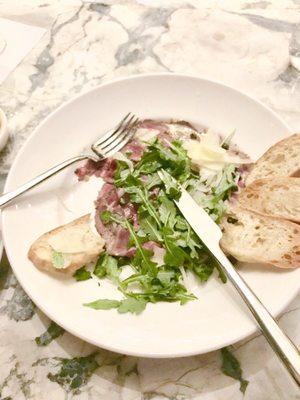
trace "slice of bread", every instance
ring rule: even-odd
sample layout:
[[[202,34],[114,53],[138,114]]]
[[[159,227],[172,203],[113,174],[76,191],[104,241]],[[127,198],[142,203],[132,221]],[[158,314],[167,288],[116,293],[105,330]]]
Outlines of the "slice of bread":
[[[247,210],[240,207],[236,207],[231,209],[227,216],[223,220],[222,226],[223,230],[223,235],[220,242],[221,246],[226,253],[232,255],[239,261],[253,263],[263,263],[273,265],[282,268],[295,268],[300,266],[300,226],[292,222],[277,218],[265,216]]]
[[[300,134],[294,134],[280,141],[268,149],[258,161],[254,164],[252,169],[246,178],[245,183],[247,187],[249,185],[257,179],[279,176],[298,176],[300,168]]]
[[[59,273],[69,275],[73,274],[76,270],[92,262],[96,261],[99,255],[103,250],[105,243],[101,236],[93,232],[90,225],[90,213],[77,219],[65,225],[59,227],[39,237],[32,245],[28,253],[28,257],[37,268],[53,273]]]
[[[300,178],[294,177],[273,177],[275,178],[260,179],[255,181],[245,188],[240,194],[238,200],[240,205],[244,208],[258,213],[290,220],[296,222],[300,223]]]

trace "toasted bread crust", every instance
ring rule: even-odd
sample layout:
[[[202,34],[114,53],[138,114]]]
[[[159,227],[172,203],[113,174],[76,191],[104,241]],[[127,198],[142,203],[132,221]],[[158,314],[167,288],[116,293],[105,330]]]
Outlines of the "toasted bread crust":
[[[276,266],[280,268],[295,268],[300,266],[300,226],[292,222],[283,219],[266,216],[247,210],[241,207],[233,207],[227,217],[224,218],[222,223],[223,233],[220,244],[225,252],[232,255],[239,261],[253,263],[263,263]]]
[[[294,134],[278,142],[267,150],[257,162],[253,166],[245,181],[246,186],[250,185],[253,182],[258,179],[279,176],[299,176],[300,164],[300,134]]]
[[[268,178],[256,180],[244,189],[240,194],[238,199],[241,206],[249,210],[262,214],[290,220],[299,223],[300,221],[300,178],[292,177],[276,177],[272,178]]]

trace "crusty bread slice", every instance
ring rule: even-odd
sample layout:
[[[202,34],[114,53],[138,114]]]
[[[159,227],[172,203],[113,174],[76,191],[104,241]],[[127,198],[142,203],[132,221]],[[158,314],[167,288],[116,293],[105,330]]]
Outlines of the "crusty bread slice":
[[[102,238],[91,230],[90,223],[90,213],[77,219],[65,225],[59,227],[39,237],[32,245],[28,253],[28,257],[37,268],[53,273],[61,273],[69,275],[74,273],[78,269],[87,264],[96,261],[99,255],[103,250],[105,242]],[[55,265],[55,255],[59,257],[60,262],[64,263],[59,267]]]
[[[247,187],[249,185],[257,179],[279,176],[298,176],[300,168],[300,134],[294,134],[280,141],[268,149],[258,161],[254,164],[252,169],[246,178],[245,183]]]
[[[253,263],[263,263],[273,265],[282,268],[295,268],[300,266],[300,226],[292,222],[277,218],[265,216],[244,209],[240,207],[236,207],[231,209],[229,213],[223,220],[222,226],[223,230],[223,235],[220,244],[224,251],[233,256],[239,261]]]
[[[275,178],[260,179],[255,181],[245,188],[239,195],[239,203],[242,207],[255,212],[276,217],[287,219],[296,222],[300,223],[300,178],[294,177],[273,177]]]

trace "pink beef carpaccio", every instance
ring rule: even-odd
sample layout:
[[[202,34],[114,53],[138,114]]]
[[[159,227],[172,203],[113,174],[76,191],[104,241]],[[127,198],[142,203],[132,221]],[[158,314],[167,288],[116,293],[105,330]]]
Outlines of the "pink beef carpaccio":
[[[122,153],[123,153],[132,161],[139,161],[141,158],[143,154],[144,150],[146,146],[138,141],[139,140],[133,139],[135,140],[132,140],[123,148]]]
[[[108,254],[115,256],[133,257],[136,249],[133,247],[129,247],[130,234],[127,229],[116,223],[103,224],[100,217],[101,212],[108,210],[123,217],[133,224],[133,228],[137,231],[139,227],[137,210],[138,206],[130,202],[129,195],[114,186],[114,177],[117,167],[117,161],[111,158],[96,162],[89,160],[75,171],[80,181],[87,179],[93,175],[102,178],[105,182],[98,195],[95,205],[96,209],[95,220],[95,225],[98,232],[104,239],[106,243],[106,250]],[[177,134],[171,133],[168,124],[159,121],[145,120],[140,122],[137,128],[152,130],[157,131],[157,138],[165,147],[169,147],[172,140],[178,139]],[[134,137],[122,150],[122,153],[134,163],[138,162],[141,158],[146,147],[146,144]],[[160,245],[152,241],[143,244],[143,247],[154,252],[160,249]],[[159,189],[154,187],[151,192],[151,197],[158,197]],[[192,130],[195,130],[191,125],[183,121],[180,121],[176,123],[186,126]],[[147,176],[141,178],[146,182]]]
[[[116,223],[103,224],[100,217],[100,213],[107,210],[111,211],[124,217],[132,223],[135,230],[139,230],[137,207],[129,201],[129,195],[116,188],[113,183],[113,179],[117,168],[117,161],[111,158],[96,162],[89,160],[82,166],[76,169],[75,173],[80,181],[85,180],[94,175],[103,179],[105,183],[99,193],[95,204],[96,208],[95,221],[95,225],[98,232],[104,239],[106,243],[106,250],[109,255],[131,257],[135,254],[135,247],[128,248],[129,243],[130,233],[123,227]],[[167,147],[169,146],[170,137],[168,125],[159,121],[145,120],[139,124],[138,128],[156,130],[158,139]],[[122,153],[133,162],[138,162],[141,158],[146,147],[146,144],[134,138],[122,149]],[[144,248],[153,251],[158,245],[154,242],[150,241],[143,244]],[[154,189],[152,195],[156,196],[158,192]],[[119,202],[122,197],[122,204]]]
[[[137,215],[137,211],[134,205],[128,201],[126,204],[126,193],[125,195],[118,189],[114,185],[109,183],[105,183],[99,193],[96,203],[95,225],[98,232],[104,239],[106,243],[106,249],[108,254],[116,256],[132,257],[135,251],[135,247],[128,248],[128,246],[130,235],[129,231],[120,225],[114,222],[106,224],[103,224],[99,214],[104,211],[110,211],[134,222],[135,229],[138,229]],[[125,204],[120,204],[121,197],[125,200]]]
[[[107,159],[96,162],[92,160],[88,160],[84,165],[80,167],[75,170],[75,174],[77,175],[79,181],[84,180],[93,175],[97,177],[101,177],[105,182],[112,183],[114,175],[117,167],[117,161],[111,158],[107,158]]]

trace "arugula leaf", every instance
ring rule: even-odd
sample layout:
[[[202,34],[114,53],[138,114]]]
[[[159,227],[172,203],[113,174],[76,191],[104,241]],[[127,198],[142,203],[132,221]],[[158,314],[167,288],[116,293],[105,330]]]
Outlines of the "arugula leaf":
[[[65,332],[63,328],[62,328],[54,322],[52,321],[49,326],[47,330],[41,335],[40,336],[35,338],[35,341],[38,346],[46,346],[56,338],[60,336]]]
[[[65,262],[65,258],[63,253],[59,252],[57,252],[53,250],[52,253],[52,263],[54,267],[59,269],[64,268]]]
[[[107,310],[117,308],[119,313],[124,313],[131,312],[129,313],[139,314],[145,309],[147,302],[143,299],[129,297],[120,301],[116,300],[104,299],[100,299],[89,303],[85,303],[84,306],[98,310]]]
[[[123,225],[123,220],[122,216],[109,210],[105,210],[101,212],[100,213],[100,218],[103,223],[106,224],[113,222]]]
[[[242,377],[242,369],[241,369],[239,361],[237,359],[229,349],[230,348],[226,347],[221,349],[222,364],[221,369],[224,374],[237,380],[240,382],[240,391],[244,394],[246,390],[247,386],[249,382]]]
[[[161,180],[158,174],[156,173],[152,174],[147,176],[148,178],[145,184],[146,187],[148,191],[153,188],[158,186],[162,184]]]
[[[164,263],[169,266],[175,267],[179,267],[184,264],[185,260],[189,258],[186,252],[180,247],[176,245],[172,239],[165,234],[164,237],[164,242],[166,250],[166,253],[164,257]]]
[[[152,254],[154,254],[150,251],[142,247],[140,239],[136,234],[130,222],[126,220],[125,219],[125,224],[130,233],[131,236],[134,242],[136,247],[136,251],[132,264],[136,266],[139,265],[142,267],[142,271],[146,271],[150,274],[155,275],[157,271],[157,264],[152,261],[151,260]]]
[[[176,244],[182,247],[187,248],[186,250],[190,249],[190,257],[196,259],[194,258],[198,258],[198,254],[199,250],[203,248],[202,244],[197,236],[188,224],[187,225],[187,230],[180,233],[180,237],[176,240]]]
[[[108,310],[110,309],[117,308],[120,306],[121,302],[117,300],[105,299],[98,299],[98,300],[88,303],[87,303],[82,304],[87,307],[92,308],[96,310]]]
[[[174,204],[173,201],[169,200],[167,196],[165,195],[159,197],[159,202],[161,203],[158,210],[159,212],[160,219],[166,227],[167,226],[173,228],[175,224],[176,222],[177,224],[178,220],[176,220],[176,216],[177,212]]]
[[[123,184],[124,180],[125,179],[127,178],[131,171],[128,165],[125,161],[117,160],[117,166],[116,170],[114,174],[114,182],[117,187]]]
[[[111,222],[112,212],[108,210],[103,210],[105,211],[100,212],[100,217],[101,221],[105,224],[109,224],[107,223]]]
[[[114,257],[107,255],[106,266],[107,275],[114,281],[118,283],[119,279],[120,272],[118,268],[118,263],[116,259]]]
[[[83,281],[87,280],[91,278],[91,274],[87,269],[86,271],[85,266],[83,266],[83,267],[77,270],[73,275],[73,276],[76,280],[77,281]]]
[[[194,273],[197,275],[201,282],[206,282],[213,272],[214,266],[210,261],[211,260],[207,260],[205,263],[201,263],[197,264],[196,261],[193,267],[193,269]]]
[[[235,166],[231,164],[229,165],[228,165],[223,169],[223,173],[220,181],[216,186],[212,188],[212,193],[218,197],[216,198],[223,199],[221,200],[227,199],[230,194],[231,191],[233,191],[237,190],[237,182],[238,176],[235,171]]]
[[[107,274],[106,266],[107,258],[107,253],[102,253],[98,259],[96,264],[94,268],[93,274],[99,278],[100,279],[104,278]]]
[[[162,165],[157,154],[157,152],[153,151],[146,150],[143,155],[140,161],[139,161],[135,167],[135,172],[136,170],[139,175],[142,174],[147,174],[152,173],[156,171],[161,168]]]
[[[129,297],[123,300],[122,300],[118,308],[118,312],[121,313],[126,313],[128,312],[139,315],[145,308],[147,303],[146,300]]]
[[[166,287],[170,285],[172,278],[174,278],[175,272],[173,271],[168,271],[162,270],[160,269],[157,275],[157,277],[164,287]]]
[[[107,254],[108,253],[102,253],[98,259],[93,272],[94,275],[101,279],[106,276],[110,278],[113,282],[119,283],[119,280],[120,270],[118,267],[118,262],[116,258]]]
[[[174,180],[170,174],[166,171],[162,169],[161,172],[163,175],[163,180],[166,191],[166,193],[170,199],[178,200],[179,199],[181,194],[177,184],[176,180]]]
[[[126,219],[123,215],[107,210],[99,214],[103,224],[118,224],[129,231],[130,235],[128,247],[135,247],[135,252],[133,258],[119,257],[113,257],[106,254],[101,255],[98,260],[93,272],[98,278],[107,277],[118,285],[119,290],[124,294],[125,299],[120,301],[115,300],[101,299],[86,305],[96,309],[117,308],[119,312],[132,312],[137,314],[145,308],[147,302],[155,303],[159,301],[178,301],[183,304],[196,298],[185,287],[182,283],[182,269],[192,271],[203,282],[207,280],[215,267],[219,268],[202,243],[175,205],[173,200],[181,197],[177,182],[181,184],[188,190],[198,203],[202,205],[215,221],[219,222],[226,209],[226,201],[230,195],[237,188],[238,175],[234,166],[228,166],[218,173],[202,179],[191,168],[191,161],[188,156],[180,141],[174,141],[166,144],[159,139],[155,139],[144,151],[140,161],[129,166],[126,162],[118,160],[114,180],[115,186],[122,189],[123,195],[120,199],[120,204],[133,203],[137,210],[139,228],[130,220]],[[152,260],[154,252],[143,247],[145,243],[151,241],[159,243],[165,253],[163,263],[160,267]],[[121,280],[120,273],[123,267],[129,264],[134,272],[127,279]],[[164,177],[164,183],[160,177],[160,171]]]
[[[158,215],[154,207],[150,201],[149,200],[149,193],[146,188],[140,188],[136,186],[132,186],[130,187],[126,187],[125,190],[126,192],[131,194],[131,200],[135,203],[142,203],[144,207],[148,212],[150,216],[154,219],[159,227],[160,227],[160,220]]]
[[[144,233],[147,235],[149,240],[161,242],[162,240],[162,236],[159,230],[155,221],[153,217],[146,215],[142,215],[145,213],[139,213],[139,224]]]

